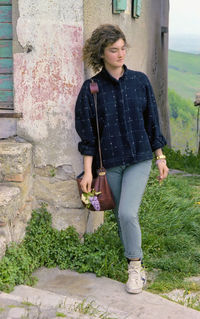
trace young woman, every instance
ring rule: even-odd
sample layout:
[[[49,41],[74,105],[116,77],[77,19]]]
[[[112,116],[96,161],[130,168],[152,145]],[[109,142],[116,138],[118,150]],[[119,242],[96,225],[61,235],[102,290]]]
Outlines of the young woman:
[[[119,234],[123,244],[126,257],[128,261],[128,270],[129,276],[125,289],[130,293],[141,293],[145,280],[144,272],[141,265],[142,256],[141,241],[141,232],[138,220],[138,209],[148,180],[154,151],[157,161],[156,161],[159,171],[159,179],[163,180],[168,174],[165,157],[162,152],[162,147],[167,143],[160,131],[156,102],[150,82],[145,74],[128,69],[124,63],[127,43],[124,34],[118,26],[106,24],[95,29],[83,48],[83,57],[88,66],[98,73],[92,78],[99,85],[98,101],[98,116],[100,129],[103,164],[107,171],[107,177],[115,199],[116,207],[114,211],[118,224]],[[77,100],[75,113],[76,129],[81,139],[78,148],[84,159],[84,173],[81,185],[83,192],[90,192],[92,179],[99,164],[97,141],[94,100],[89,87],[91,80],[86,80],[83,84]]]

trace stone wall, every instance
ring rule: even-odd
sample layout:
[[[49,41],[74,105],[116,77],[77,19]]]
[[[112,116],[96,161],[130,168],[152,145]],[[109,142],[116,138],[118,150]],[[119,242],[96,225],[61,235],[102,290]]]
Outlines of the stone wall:
[[[59,0],[46,1],[34,0],[18,0],[18,16],[16,30],[16,35],[18,42],[18,46],[16,39],[14,45],[14,69],[15,111],[23,113],[23,119],[19,121],[17,131],[18,135],[33,143],[34,147],[33,152],[34,165],[37,167],[43,167],[47,165],[51,165],[55,167],[62,165],[72,165],[75,170],[80,170],[80,157],[77,150],[77,137],[74,127],[74,104],[82,82],[83,82],[83,66],[81,56],[81,52],[83,41],[83,5],[81,0],[74,1],[72,0],[65,1]]]
[[[8,244],[13,241],[20,242],[24,236],[27,223],[31,216],[33,199],[32,194],[33,179],[32,162],[32,145],[23,141],[17,141],[14,139],[1,140],[0,143],[0,258],[2,257]]]
[[[13,241],[19,243],[24,237],[26,229],[27,223],[31,217],[32,209],[39,206],[39,203],[48,203],[48,210],[52,215],[52,225],[59,230],[64,229],[71,225],[75,226],[81,237],[86,232],[93,232],[103,221],[104,216],[103,212],[91,212],[83,208],[78,195],[77,185],[74,178],[74,174],[70,166],[65,165],[55,168],[49,165],[44,168],[33,168],[32,161],[32,145],[18,137],[0,140],[0,259],[4,254],[7,246]]]
[[[34,207],[38,207],[41,202],[46,202],[53,218],[53,226],[59,229],[65,228],[69,225],[74,225],[81,235],[86,231],[87,225],[88,211],[84,209],[79,198],[75,177],[82,169],[82,160],[77,148],[78,137],[74,127],[74,109],[75,101],[84,77],[81,53],[83,42],[83,5],[82,0],[75,1],[71,0],[67,1],[57,0],[48,1],[32,0],[20,0],[14,2],[13,20],[16,21],[13,50],[14,54],[14,65],[15,111],[23,113],[23,118],[17,124],[17,134],[33,144],[33,164],[34,168],[33,189]]]
[[[48,210],[52,215],[52,223],[54,227],[60,230],[70,225],[74,225],[81,236],[86,232],[88,214],[87,210],[83,208],[79,195],[75,178],[75,175],[71,165],[63,165],[56,167],[56,168],[50,165],[45,166],[47,167],[39,168],[35,168],[34,186],[34,190],[33,195],[35,199],[35,207],[40,202],[48,203]]]

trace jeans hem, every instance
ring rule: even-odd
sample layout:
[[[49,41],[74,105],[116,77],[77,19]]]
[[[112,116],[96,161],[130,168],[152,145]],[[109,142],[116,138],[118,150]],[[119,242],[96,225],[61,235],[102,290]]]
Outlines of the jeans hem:
[[[141,260],[143,259],[143,255],[139,254],[141,255],[129,255],[125,254],[125,256],[127,259],[131,259],[138,258]]]

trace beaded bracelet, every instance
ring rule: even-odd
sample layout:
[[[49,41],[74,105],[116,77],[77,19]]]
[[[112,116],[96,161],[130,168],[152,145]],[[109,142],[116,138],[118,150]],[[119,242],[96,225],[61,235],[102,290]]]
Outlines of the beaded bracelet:
[[[156,160],[165,159],[166,159],[166,156],[163,154],[156,156]]]

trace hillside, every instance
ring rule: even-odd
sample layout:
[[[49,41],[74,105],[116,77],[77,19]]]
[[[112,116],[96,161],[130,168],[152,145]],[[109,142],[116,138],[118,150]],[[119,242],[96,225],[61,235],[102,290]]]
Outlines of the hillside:
[[[169,105],[170,111],[170,118],[171,140],[172,146],[174,149],[178,149],[184,152],[188,148],[196,153],[197,147],[196,121],[197,115],[197,108],[194,107],[193,103],[189,100],[183,98],[179,95],[173,90],[169,89],[168,96]]]
[[[170,116],[170,122],[172,146],[175,149],[180,149],[183,153],[187,147],[195,152],[197,149],[196,118],[197,118],[197,107],[194,106],[193,102],[195,98],[196,92],[200,91],[200,55],[169,50],[168,79],[169,92],[168,96],[169,100]]]
[[[175,91],[182,97],[187,99],[191,99],[193,102],[195,97],[196,92],[200,90],[200,54],[194,54],[188,53],[169,50],[168,65],[168,84],[169,88]]]

